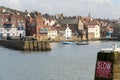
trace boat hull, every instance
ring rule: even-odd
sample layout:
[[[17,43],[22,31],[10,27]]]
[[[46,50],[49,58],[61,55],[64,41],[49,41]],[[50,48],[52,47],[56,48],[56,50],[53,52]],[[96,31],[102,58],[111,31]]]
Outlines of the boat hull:
[[[62,42],[62,44],[73,44],[73,42]]]
[[[88,45],[90,43],[86,42],[80,42],[76,43],[76,45]]]

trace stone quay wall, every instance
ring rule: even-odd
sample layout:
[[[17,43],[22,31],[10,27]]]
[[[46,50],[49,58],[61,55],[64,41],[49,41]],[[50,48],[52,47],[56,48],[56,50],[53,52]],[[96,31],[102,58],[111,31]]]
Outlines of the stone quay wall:
[[[5,47],[19,50],[26,51],[50,51],[51,50],[50,45],[51,44],[47,41],[26,41],[12,40],[0,40],[0,45],[1,45]]]

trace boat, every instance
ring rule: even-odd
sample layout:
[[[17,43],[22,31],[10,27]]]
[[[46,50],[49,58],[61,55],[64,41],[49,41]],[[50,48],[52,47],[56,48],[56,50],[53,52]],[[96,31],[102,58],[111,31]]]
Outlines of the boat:
[[[88,45],[90,43],[86,42],[77,42],[76,45]]]
[[[73,42],[63,41],[62,44],[73,44]]]

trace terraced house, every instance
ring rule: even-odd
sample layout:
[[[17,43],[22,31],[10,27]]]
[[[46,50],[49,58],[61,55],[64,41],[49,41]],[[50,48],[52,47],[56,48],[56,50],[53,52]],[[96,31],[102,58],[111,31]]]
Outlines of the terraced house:
[[[6,11],[1,13],[0,14],[0,38],[5,38],[5,39],[9,37],[13,37],[26,36],[26,34],[25,21],[23,17],[22,17],[18,14],[17,14],[10,12]]]
[[[36,38],[38,40],[44,40],[48,39],[47,34],[48,34],[48,30],[49,26],[47,25],[45,25],[45,19],[39,15],[34,13],[30,14],[28,12],[26,20],[26,32],[27,36],[32,36]]]

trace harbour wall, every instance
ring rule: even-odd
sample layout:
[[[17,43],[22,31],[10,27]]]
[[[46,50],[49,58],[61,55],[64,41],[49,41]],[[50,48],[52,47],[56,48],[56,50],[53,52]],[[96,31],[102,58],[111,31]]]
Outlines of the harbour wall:
[[[19,50],[26,51],[50,51],[51,50],[50,45],[51,44],[47,41],[26,41],[12,40],[0,40],[0,45],[1,45],[5,47]]]

